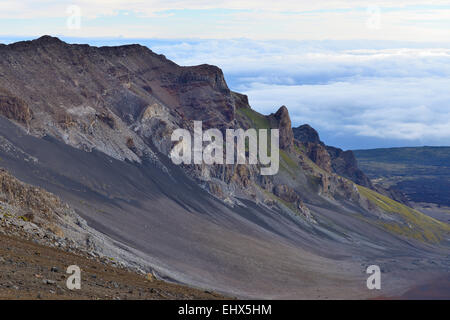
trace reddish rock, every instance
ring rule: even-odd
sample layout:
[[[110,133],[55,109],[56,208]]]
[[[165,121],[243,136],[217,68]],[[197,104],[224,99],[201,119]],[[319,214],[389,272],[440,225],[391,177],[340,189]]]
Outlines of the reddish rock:
[[[308,143],[304,146],[306,147],[308,157],[321,168],[330,173],[332,172],[331,158],[325,147],[320,144]]]
[[[20,123],[25,124],[29,124],[32,118],[33,113],[32,112],[25,101],[6,92],[0,89],[0,114],[4,116],[9,119],[14,120]]]
[[[279,129],[280,136],[280,140],[279,145],[281,149],[288,151],[292,151],[294,146],[294,137],[292,129],[292,126],[288,110],[285,106],[281,106],[278,111],[274,114],[269,115],[269,119],[270,119],[272,123],[275,123],[274,127]]]
[[[369,178],[358,167],[356,159],[352,151],[344,151],[341,149],[325,145],[320,139],[317,131],[310,126],[306,124],[293,129],[295,139],[302,143],[305,148],[308,157],[320,167],[329,173],[334,173],[347,178],[360,185],[372,188],[374,188]]]
[[[286,185],[276,185],[274,188],[273,193],[280,198],[285,201],[292,203],[299,201],[300,198],[296,192],[290,187]]]

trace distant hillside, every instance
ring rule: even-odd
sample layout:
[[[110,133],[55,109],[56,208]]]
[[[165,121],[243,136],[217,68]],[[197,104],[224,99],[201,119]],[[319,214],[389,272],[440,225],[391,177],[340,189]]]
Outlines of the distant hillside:
[[[415,148],[397,148],[362,150],[355,150],[354,153],[361,169],[374,181],[384,186],[390,186],[405,193],[410,200],[416,202],[423,202],[434,203],[442,205],[450,205],[450,147],[417,147]]]

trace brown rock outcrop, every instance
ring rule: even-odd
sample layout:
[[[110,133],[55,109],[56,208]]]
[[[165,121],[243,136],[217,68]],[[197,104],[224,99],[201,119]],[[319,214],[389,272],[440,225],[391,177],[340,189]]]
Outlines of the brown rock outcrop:
[[[22,124],[28,125],[32,118],[33,114],[26,102],[19,98],[12,95],[4,90],[0,89],[0,114],[4,116],[9,119],[14,120]]]
[[[293,131],[294,138],[299,141],[303,143],[323,144],[319,137],[319,135],[317,131],[309,125],[305,124],[298,127],[292,129]]]
[[[325,145],[320,139],[317,131],[310,126],[306,124],[293,129],[294,138],[304,145],[308,157],[320,167],[329,173],[335,173],[347,178],[360,185],[372,188],[374,188],[369,178],[358,167],[356,159],[352,151],[344,151],[341,149]]]
[[[285,106],[281,106],[278,111],[274,114],[269,115],[269,119],[271,120],[271,123],[276,123],[272,126],[277,129],[278,127],[280,136],[279,145],[282,150],[292,151],[294,146],[294,137],[292,129],[292,126],[288,110]]]
[[[306,143],[305,146],[307,153],[308,157],[321,168],[331,174],[332,170],[331,158],[329,154],[324,146],[320,144],[310,143]]]
[[[365,175],[363,171],[359,169],[356,158],[351,150],[345,151],[341,149],[333,147],[327,146],[327,150],[331,157],[333,171],[337,174],[347,178],[360,185],[368,187],[373,189],[373,186],[369,178]]]
[[[290,203],[294,203],[297,202],[300,198],[298,194],[290,187],[286,185],[276,185],[274,188],[273,193],[281,199]]]

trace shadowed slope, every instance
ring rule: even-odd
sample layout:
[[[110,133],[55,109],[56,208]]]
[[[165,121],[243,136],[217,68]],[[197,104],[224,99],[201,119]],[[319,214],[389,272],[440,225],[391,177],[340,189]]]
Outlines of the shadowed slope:
[[[4,145],[8,142],[15,146],[10,149],[1,148],[1,164],[22,180],[41,186],[58,195],[71,204],[88,221],[91,226],[118,241],[139,251],[141,256],[163,276],[192,285],[211,288],[240,296],[267,297],[311,297],[327,294],[334,297],[364,294],[364,276],[357,266],[369,257],[373,261],[380,257],[400,252],[416,255],[414,247],[362,222],[350,215],[317,208],[317,213],[322,212],[321,226],[313,227],[286,213],[268,210],[246,201],[245,206],[227,207],[200,188],[177,167],[171,166],[169,161],[165,160],[171,177],[152,163],[135,164],[116,160],[98,152],[87,153],[67,146],[51,138],[38,139],[26,134],[6,119],[0,119],[0,134]],[[360,242],[368,243],[372,241],[378,244],[363,248],[359,246]],[[344,286],[349,290],[342,294],[335,290]],[[352,262],[351,256],[358,256],[357,263]]]

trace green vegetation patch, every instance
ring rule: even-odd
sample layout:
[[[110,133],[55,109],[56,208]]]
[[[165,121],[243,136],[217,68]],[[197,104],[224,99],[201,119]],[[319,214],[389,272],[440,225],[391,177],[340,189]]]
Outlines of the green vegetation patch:
[[[251,109],[247,108],[242,108],[237,110],[237,111],[240,115],[245,117],[249,119],[252,122],[255,129],[270,129],[270,123],[268,119],[263,115]]]
[[[297,162],[290,157],[290,155],[283,150],[280,150],[280,155],[282,159],[290,169],[294,169],[295,170],[299,168],[299,166]]]
[[[408,207],[376,192],[367,188],[357,185],[358,189],[361,195],[365,197],[374,205],[386,212],[400,215],[406,224],[382,222],[380,225],[387,230],[392,233],[427,242],[434,243],[440,242],[450,231],[450,225],[432,218],[414,209]]]
[[[240,115],[248,119],[252,123],[252,127],[257,130],[262,129],[269,129],[271,128],[269,120],[263,115],[251,109],[247,108],[242,108],[237,110]],[[289,154],[282,150],[280,150],[280,169],[288,172],[291,176],[295,177],[296,173],[294,172],[299,168],[298,164]],[[270,136],[268,133],[268,154],[271,155],[271,149]],[[246,150],[248,150],[248,144],[246,140]],[[259,140],[259,132],[257,132],[258,138]]]

